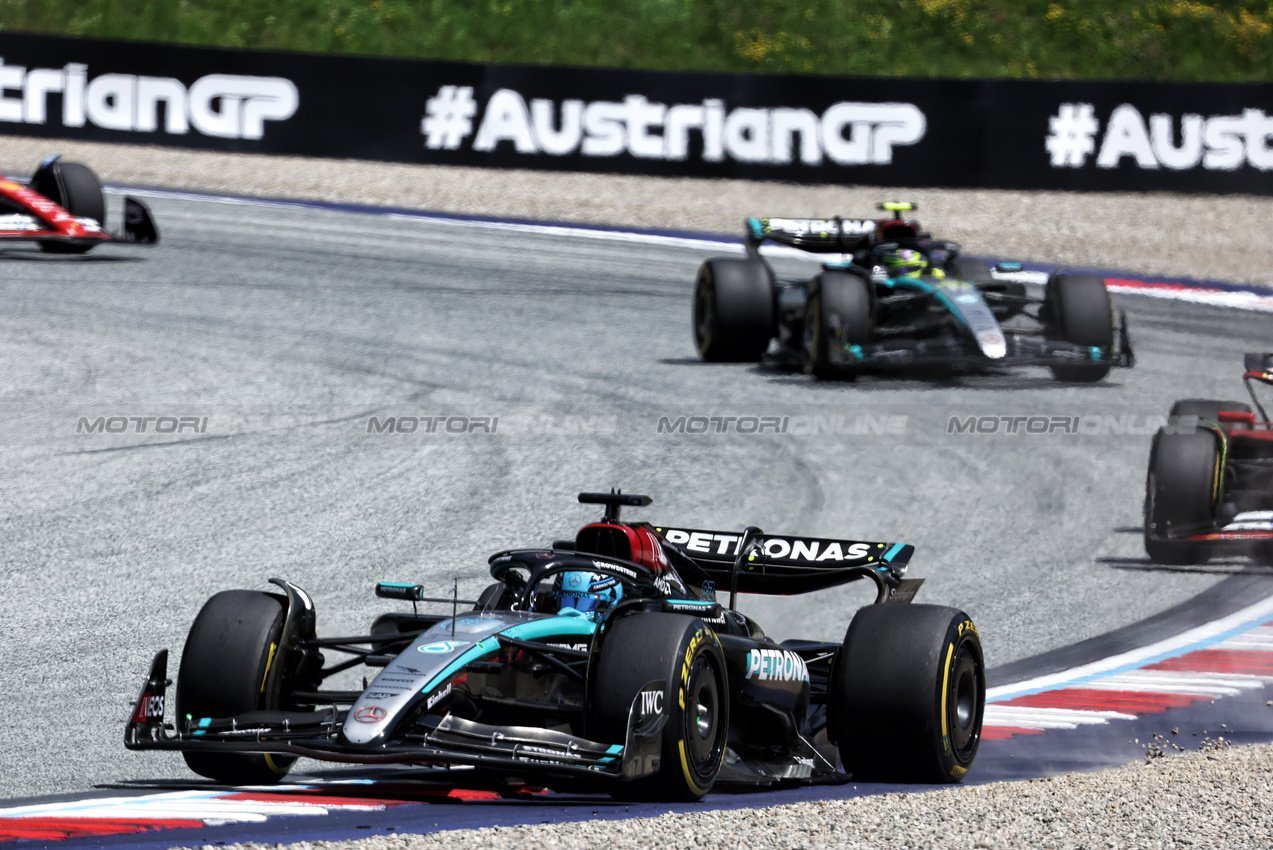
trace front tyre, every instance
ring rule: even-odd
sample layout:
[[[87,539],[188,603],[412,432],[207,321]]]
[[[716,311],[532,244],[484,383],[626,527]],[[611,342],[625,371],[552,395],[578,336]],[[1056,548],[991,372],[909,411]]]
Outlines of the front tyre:
[[[982,649],[976,628],[965,612],[939,605],[870,605],[856,612],[832,669],[828,733],[838,746],[842,764],[854,779],[916,783],[948,783],[962,780],[973,763],[980,741],[985,702],[985,675]]]
[[[1054,338],[1093,350],[1098,349],[1106,359],[1114,348],[1114,322],[1112,305],[1103,278],[1089,274],[1058,274],[1048,280],[1046,291],[1047,310],[1051,320],[1051,333]],[[1103,379],[1113,366],[1107,360],[1103,362],[1051,366],[1055,379],[1068,382],[1094,382]]]
[[[1169,433],[1161,429],[1153,439],[1146,484],[1145,549],[1152,562],[1173,565],[1205,564],[1210,554],[1206,544],[1192,541],[1161,539],[1176,529],[1204,528],[1215,519],[1223,473],[1219,440],[1216,433],[1201,427],[1190,433]],[[1179,409],[1192,410],[1179,401],[1173,409],[1173,416]]]
[[[820,379],[855,379],[857,371],[853,365],[844,363],[843,353],[870,341],[873,318],[872,292],[870,283],[856,274],[837,271],[824,271],[810,281],[806,299],[802,351],[802,365],[805,373]]]
[[[105,223],[105,201],[100,181],[91,169],[82,164],[58,159],[49,165],[38,170],[31,180],[31,188],[58,204],[78,218],[90,218],[103,227]],[[83,245],[49,241],[39,242],[40,249],[48,253],[71,254],[85,253],[93,247],[92,243]]]
[[[610,793],[618,799],[695,802],[711,790],[724,758],[729,726],[729,702],[724,655],[714,632],[699,619],[681,615],[651,613],[628,616],[613,623],[605,637],[589,689],[591,694],[590,737],[599,741],[625,743],[631,705],[646,684],[656,680],[667,682],[660,709],[668,715],[662,735],[661,766],[656,774],[626,783]]]
[[[728,258],[714,258],[702,263],[696,280],[693,319],[693,328],[696,348],[703,360],[711,362],[758,362],[766,352],[773,334],[774,295],[772,277],[767,266],[759,261]]]
[[[285,610],[282,598],[257,591],[233,590],[214,594],[202,608],[190,630],[184,647],[177,682],[177,712],[179,718],[227,717],[251,711],[278,709],[279,696],[271,672],[278,655]],[[218,782],[234,785],[272,784],[284,777],[296,758],[274,754],[232,754],[184,752],[186,763],[195,773]]]

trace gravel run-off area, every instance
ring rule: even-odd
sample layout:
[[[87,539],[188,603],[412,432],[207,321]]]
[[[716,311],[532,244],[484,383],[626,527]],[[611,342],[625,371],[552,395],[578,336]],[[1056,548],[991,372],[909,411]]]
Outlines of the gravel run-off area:
[[[911,200],[919,205],[918,219],[938,237],[960,242],[967,254],[1025,261],[1091,266],[1140,273],[1273,285],[1273,247],[1268,223],[1273,220],[1273,198],[1250,196],[916,189],[903,187],[815,186],[736,180],[679,179],[312,159],[278,156],[205,153],[176,148],[4,137],[0,141],[0,173],[25,177],[46,154],[57,152],[91,166],[106,183],[274,198],[319,200],[522,219],[614,225],[741,235],[743,220],[750,216],[797,217],[869,217],[880,200]]]
[[[42,157],[54,151],[91,166],[106,183],[251,196],[329,201],[487,216],[733,234],[747,216],[871,216],[876,200],[915,200],[923,223],[938,236],[962,242],[966,253],[1029,261],[1097,266],[1134,273],[1228,280],[1273,286],[1273,197],[914,189],[611,176],[205,153],[172,148],[6,137],[0,143],[0,173],[25,177]],[[1165,755],[1119,769],[1034,780],[749,810],[703,812],[624,821],[594,821],[293,846],[371,850],[394,848],[655,848],[661,847],[836,848],[1273,848],[1273,744]]]
[[[1224,748],[1223,743],[1183,755],[1148,757],[1144,762],[1101,772],[1060,776],[1028,781],[953,788],[918,794],[896,794],[745,810],[666,815],[625,821],[590,821],[419,835],[393,835],[346,842],[301,843],[291,847],[330,850],[444,850],[457,847],[485,850],[604,848],[611,850],[651,850],[655,848],[738,848],[742,850],[824,848],[899,850],[962,850],[974,848],[1060,850],[1095,850],[1099,848],[1211,848],[1263,850],[1273,845],[1273,745]],[[273,845],[245,844],[232,848],[266,848]]]

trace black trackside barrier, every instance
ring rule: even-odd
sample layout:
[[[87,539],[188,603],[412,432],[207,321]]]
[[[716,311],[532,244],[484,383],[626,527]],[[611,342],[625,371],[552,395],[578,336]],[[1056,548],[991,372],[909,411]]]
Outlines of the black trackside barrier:
[[[168,145],[213,150],[491,167],[871,185],[1047,189],[1273,193],[1273,85],[736,75],[478,64],[231,50],[0,32],[0,134]]]

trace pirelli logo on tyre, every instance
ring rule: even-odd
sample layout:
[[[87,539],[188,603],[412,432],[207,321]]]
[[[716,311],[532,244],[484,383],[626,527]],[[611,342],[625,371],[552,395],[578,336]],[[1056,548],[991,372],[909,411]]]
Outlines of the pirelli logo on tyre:
[[[700,628],[695,633],[685,651],[681,671],[680,708],[685,709],[685,688],[688,683],[691,662],[698,647],[710,636],[715,640],[714,633],[704,628]]]

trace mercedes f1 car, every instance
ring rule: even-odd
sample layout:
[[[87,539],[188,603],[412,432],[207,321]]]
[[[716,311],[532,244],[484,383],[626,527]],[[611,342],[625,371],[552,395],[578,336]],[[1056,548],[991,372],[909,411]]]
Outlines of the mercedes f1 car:
[[[1168,426],[1160,429],[1153,439],[1146,483],[1144,541],[1150,559],[1167,564],[1200,564],[1217,554],[1247,555],[1273,564],[1273,423],[1255,391],[1257,385],[1273,387],[1273,353],[1247,353],[1243,379],[1252,402],[1193,399],[1177,401],[1170,410]]]
[[[0,177],[0,243],[11,241],[35,241],[43,251],[51,253],[82,254],[101,244],[112,242],[155,244],[158,240],[158,231],[148,208],[140,201],[131,197],[124,198],[124,230],[118,234],[105,230],[106,206],[101,185],[96,175],[85,165],[64,160],[56,154],[42,161],[27,185]]]
[[[383,613],[362,636],[318,637],[311,597],[293,583],[272,578],[282,593],[231,590],[212,596],[189,631],[176,679],[176,715],[169,720],[167,650],[157,653],[124,734],[129,749],[182,751],[191,770],[221,783],[255,784],[277,781],[300,755],[335,762],[446,767],[453,782],[525,782],[566,790],[604,790],[621,799],[696,800],[719,783],[746,786],[872,779],[924,783],[959,782],[978,750],[985,699],[983,654],[977,631],[966,613],[952,608],[909,603],[923,579],[904,579],[911,545],[771,535],[752,527],[728,533],[620,521],[621,506],[648,506],[650,497],[618,493],[584,494],[580,502],[605,505],[603,518],[550,548],[505,550],[488,559],[495,582],[472,603],[427,594],[421,584],[378,583],[376,595],[410,604],[411,611]],[[800,594],[860,580],[874,584],[876,603],[857,611],[842,643],[771,639],[735,606],[737,593]],[[324,688],[324,680],[362,664],[376,672],[355,691]],[[444,604],[444,613],[420,612],[423,603]]]
[[[1023,283],[996,278],[994,272],[1021,272],[1021,264],[1003,263],[993,270],[985,261],[961,256],[958,244],[934,239],[914,220],[903,215],[916,207],[908,202],[879,204],[891,217],[879,220],[750,218],[745,222],[746,259],[714,258],[702,263],[696,282],[693,315],[694,342],[704,361],[760,362],[776,338],[772,360],[777,366],[798,368],[819,378],[852,379],[862,372],[885,369],[972,370],[1011,365],[1047,365],[1059,381],[1090,382],[1104,378],[1113,366],[1131,366],[1134,358],[1124,315],[1115,316],[1103,279],[1094,275],[1056,271],[1048,278],[1042,299],[1030,297]],[[812,279],[781,280],[759,249],[767,241],[817,255],[834,255]]]

